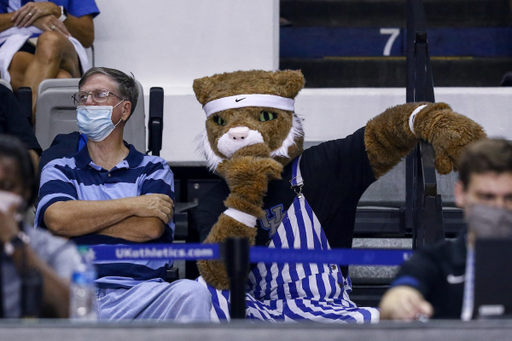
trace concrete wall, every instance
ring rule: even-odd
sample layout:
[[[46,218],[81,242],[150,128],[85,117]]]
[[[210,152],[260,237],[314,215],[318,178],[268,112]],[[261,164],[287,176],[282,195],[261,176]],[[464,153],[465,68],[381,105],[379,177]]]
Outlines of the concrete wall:
[[[306,141],[324,141],[344,137],[365,125],[367,121],[387,108],[405,102],[405,89],[399,88],[342,88],[338,89],[302,89],[296,100],[296,111],[303,120]],[[471,118],[483,125],[489,136],[500,136],[512,140],[512,88],[435,88],[436,101],[443,101],[449,103],[454,110]],[[166,135],[166,142],[177,147],[165,150],[163,154],[168,161],[173,162],[202,161],[201,156],[195,153],[196,144],[195,137],[203,130],[205,117],[193,94],[167,96],[173,104],[166,113],[166,124],[171,126],[172,135]]]
[[[215,73],[250,68],[276,69],[278,65],[278,15],[279,9],[277,0],[212,0],[96,0],[101,13],[95,20],[95,52],[97,65],[116,67],[126,72],[133,72],[143,86],[182,87],[190,89],[193,79]]]
[[[147,113],[149,88],[153,86],[163,87],[165,91],[164,138],[162,156],[171,163],[185,163],[202,161],[203,157],[195,152],[197,143],[195,139],[203,130],[205,117],[192,91],[192,82],[196,78],[228,71],[254,69],[277,69],[279,54],[279,0],[190,0],[186,1],[172,0],[97,0],[101,13],[95,20],[96,39],[95,44],[96,65],[114,67],[134,74],[144,87]],[[358,88],[354,89],[305,89],[298,95],[295,111],[304,119],[306,141],[322,141],[346,136],[365,124],[369,119],[391,106],[405,102],[405,88],[373,89]],[[490,135],[512,139],[510,112],[512,105],[512,89],[502,88],[436,88],[436,99],[451,104],[453,109],[474,119],[483,125]]]
[[[193,138],[200,130],[203,123],[201,109],[192,92],[193,79],[217,73],[245,69],[278,69],[279,0],[186,0],[96,0],[101,13],[95,20],[95,65],[117,68],[126,72],[132,72],[144,87],[147,113],[149,89],[154,86],[163,87],[166,95],[165,100],[164,140],[162,156],[168,160],[199,160],[190,145]]]

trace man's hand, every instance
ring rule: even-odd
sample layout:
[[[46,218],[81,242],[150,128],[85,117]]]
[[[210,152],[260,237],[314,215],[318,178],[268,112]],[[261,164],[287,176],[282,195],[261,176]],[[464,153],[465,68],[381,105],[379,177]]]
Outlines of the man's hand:
[[[172,199],[167,195],[163,194],[148,194],[135,197],[127,198],[124,200],[131,200],[134,210],[134,215],[140,217],[155,217],[160,219],[165,225],[172,219],[173,213],[174,203]]]
[[[57,19],[56,17],[52,16],[46,16],[38,19],[33,23],[34,26],[44,31],[52,31],[59,32],[63,34],[68,37],[71,36],[67,28],[64,24],[64,23]]]
[[[54,3],[49,1],[47,2],[29,2],[14,12],[12,19],[14,22],[14,26],[19,27],[28,27],[32,25],[37,19],[48,16],[52,16],[56,19],[60,18],[61,11],[59,7]]]
[[[388,319],[410,321],[417,319],[422,316],[425,316],[429,318],[433,315],[433,308],[431,304],[425,300],[419,291],[409,286],[397,286],[387,291],[384,295],[379,305],[380,311],[380,319]]]

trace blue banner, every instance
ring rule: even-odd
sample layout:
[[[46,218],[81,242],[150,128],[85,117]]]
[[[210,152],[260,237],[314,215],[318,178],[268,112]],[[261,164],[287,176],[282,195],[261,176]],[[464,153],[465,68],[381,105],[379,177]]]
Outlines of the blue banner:
[[[277,249],[258,246],[250,248],[250,262],[255,263],[261,262],[270,263],[307,263],[353,265],[400,265],[412,255],[412,250],[380,249],[343,249],[321,250],[297,249]],[[96,261],[133,260],[174,259],[188,260],[209,259],[220,259],[219,244],[142,244],[140,245],[97,245],[89,247]]]
[[[126,260],[142,260],[165,259],[198,260],[197,259],[219,259],[219,244],[138,244],[132,244],[130,245],[100,245],[88,246],[94,254],[94,260],[99,261]]]
[[[350,265],[400,265],[411,256],[412,250],[380,249],[343,249],[321,250],[295,249],[278,249],[262,247],[252,247],[250,251],[250,262],[283,263],[310,263],[327,264]]]

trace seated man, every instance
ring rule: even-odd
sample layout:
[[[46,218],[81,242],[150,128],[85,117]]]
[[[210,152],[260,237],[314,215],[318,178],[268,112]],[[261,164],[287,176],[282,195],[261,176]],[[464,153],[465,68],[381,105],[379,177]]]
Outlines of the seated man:
[[[42,169],[39,199],[36,215],[36,226],[48,228],[55,234],[75,239],[77,244],[172,243],[174,230],[173,213],[173,175],[165,160],[155,156],[144,155],[122,141],[124,126],[135,108],[138,96],[138,90],[135,80],[120,71],[107,68],[93,68],[84,74],[79,84],[80,91],[73,96],[77,106],[77,120],[80,131],[87,136],[87,145],[73,156],[53,160]],[[98,277],[98,318],[103,319],[129,319],[140,318],[185,321],[208,320],[211,301],[208,291],[195,281],[181,280],[170,283],[165,281],[166,271],[170,265],[170,260],[152,260],[154,261],[108,262],[97,263]]]
[[[468,223],[468,231],[454,241],[447,241],[433,247],[416,252],[410,260],[403,264],[391,286],[382,299],[380,305],[382,319],[412,320],[419,317],[425,317],[459,319],[470,319],[472,315],[471,303],[464,302],[466,308],[463,314],[463,299],[466,285],[465,278],[468,251],[473,249],[475,237],[479,234],[476,224],[472,224],[476,217],[476,211],[481,212],[492,211],[492,214],[512,215],[512,144],[504,140],[491,139],[477,142],[470,146],[461,156],[459,163],[459,180],[456,184],[454,190],[456,204],[463,209]]]
[[[2,1],[0,8],[0,67],[1,77],[11,83],[14,91],[18,91],[19,87],[32,87],[32,102],[34,112],[39,84],[45,79],[52,78],[77,78],[90,66],[84,49],[92,45],[94,38],[94,29],[93,18],[100,13],[94,0],[40,1],[9,1]]]
[[[1,264],[3,280],[2,292],[3,306],[0,312],[6,318],[18,318],[22,315],[20,291],[22,278],[26,270],[30,274],[39,273],[42,279],[43,291],[41,317],[68,317],[69,287],[68,282],[73,271],[80,264],[80,256],[74,244],[65,239],[53,236],[46,231],[33,228],[24,224],[21,220],[28,207],[32,205],[37,195],[37,180],[35,176],[35,170],[28,152],[17,138],[10,136],[0,135],[0,240],[4,254],[1,258]]]

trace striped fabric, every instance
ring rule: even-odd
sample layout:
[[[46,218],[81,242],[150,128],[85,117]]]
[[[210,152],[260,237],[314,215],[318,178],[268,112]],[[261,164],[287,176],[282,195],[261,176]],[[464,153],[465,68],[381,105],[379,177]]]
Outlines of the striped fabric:
[[[46,210],[50,205],[58,201],[79,200],[112,200],[155,193],[168,194],[174,201],[174,193],[173,174],[165,160],[155,156],[145,155],[136,151],[133,146],[129,145],[130,151],[127,157],[110,171],[104,169],[94,164],[89,156],[87,148],[82,148],[75,156],[53,160],[44,167],[42,171],[38,203],[35,220],[35,226],[46,228],[43,217]],[[101,262],[97,263],[98,276],[97,285],[102,288],[128,288],[134,286],[143,281],[154,278],[165,278],[166,269],[172,264],[172,260]],[[73,238],[79,244],[123,244],[128,242],[118,238],[114,238],[97,234],[92,234],[81,237]],[[170,221],[163,235],[158,239],[151,241],[151,243],[172,243],[174,232],[174,221]]]
[[[380,314],[376,308],[359,308],[350,299],[348,295],[351,290],[350,278],[344,279],[338,264],[293,264],[259,263],[249,274],[248,289],[246,296],[247,311],[246,318],[251,319],[277,321],[286,321],[309,320],[323,322],[377,322]],[[297,195],[268,247],[277,248],[312,249],[320,250],[331,249],[317,217],[299,190]],[[229,319],[229,292],[217,290],[205,283],[203,279],[199,278],[199,282],[207,285],[212,295],[213,308],[212,313],[212,320],[216,321],[225,319]],[[297,186],[303,185],[299,167],[300,157],[294,163],[293,168],[292,185]]]

